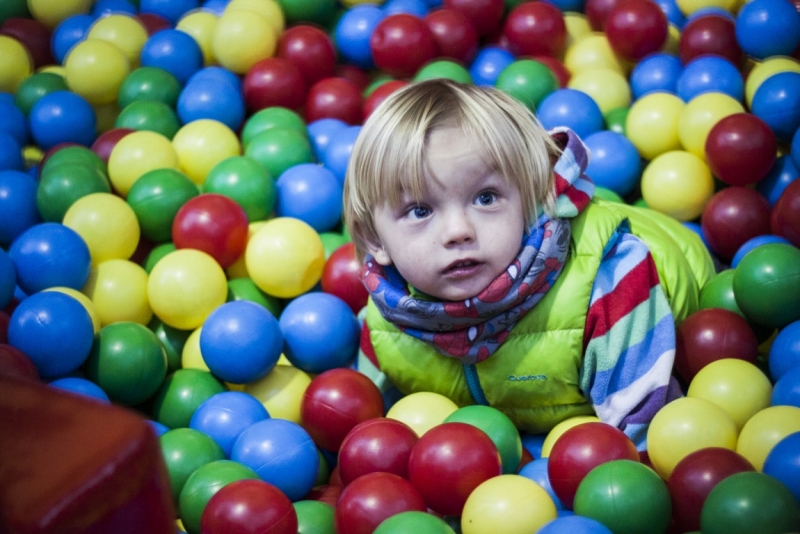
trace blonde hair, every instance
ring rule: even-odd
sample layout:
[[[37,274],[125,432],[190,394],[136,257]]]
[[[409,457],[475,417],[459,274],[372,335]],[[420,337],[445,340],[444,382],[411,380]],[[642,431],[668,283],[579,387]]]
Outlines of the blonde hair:
[[[530,227],[540,211],[551,213],[555,201],[552,164],[561,152],[531,111],[520,102],[503,92],[492,88],[460,84],[447,80],[438,79],[412,84],[393,93],[372,113],[359,134],[350,157],[344,189],[344,217],[346,226],[356,246],[359,258],[363,258],[368,243],[379,243],[373,219],[373,209],[385,203],[396,208],[405,193],[419,200],[425,192],[426,149],[431,132],[439,128],[454,127],[461,129],[468,137],[480,140],[489,163],[510,183],[514,183],[520,192],[526,228]]]

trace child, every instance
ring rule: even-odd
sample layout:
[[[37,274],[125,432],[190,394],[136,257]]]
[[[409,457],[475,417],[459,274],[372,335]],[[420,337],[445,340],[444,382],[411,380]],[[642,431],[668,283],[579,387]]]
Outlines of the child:
[[[370,294],[361,349],[375,368],[364,370],[378,382],[387,379],[404,394],[427,390],[447,396],[460,406],[478,403],[501,409],[523,432],[542,433],[571,416],[595,414],[603,421],[619,427],[643,449],[648,424],[660,407],[681,394],[671,374],[675,348],[675,324],[697,309],[699,290],[714,272],[712,262],[698,236],[664,214],[591,198],[595,187],[584,173],[589,158],[585,147],[574,133],[564,128],[548,135],[526,107],[501,91],[435,80],[410,85],[391,95],[367,120],[351,155],[344,195],[345,223],[364,262],[364,282]]]

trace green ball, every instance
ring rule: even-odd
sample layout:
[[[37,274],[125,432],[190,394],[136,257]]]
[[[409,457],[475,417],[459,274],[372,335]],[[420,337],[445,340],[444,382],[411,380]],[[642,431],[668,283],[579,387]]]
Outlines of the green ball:
[[[274,209],[276,200],[276,189],[274,181],[265,167],[260,163],[252,158],[245,156],[233,156],[225,159],[213,167],[206,176],[203,187],[204,193],[217,193],[232,199],[240,205],[246,213],[249,222],[261,221],[268,218]]]
[[[22,81],[16,90],[14,100],[17,107],[27,116],[30,110],[37,101],[42,97],[54,91],[69,90],[66,82],[62,76],[51,72],[40,72],[32,75]]]
[[[800,531],[800,506],[788,488],[778,480],[765,474],[757,472],[742,472],[729,476],[718,483],[708,495],[703,505],[700,521],[702,534],[776,534]]]
[[[377,88],[386,83],[391,81],[395,81],[395,79],[387,74],[378,74],[367,86],[362,92],[362,95],[364,99],[368,98]]]
[[[325,253],[325,258],[328,259],[332,253],[336,251],[341,246],[351,241],[349,237],[343,234],[336,232],[324,232],[319,234],[322,241]]]
[[[154,316],[148,325],[148,327],[158,338],[165,353],[167,358],[168,372],[173,372],[181,368],[182,362],[182,354],[183,348],[188,338],[192,332],[190,331],[177,329],[165,324],[161,320]]]
[[[576,515],[584,516],[597,520],[616,534],[636,534],[645,532],[653,534],[663,534],[668,530],[671,514],[671,499],[665,483],[654,471],[645,465],[631,460],[613,460],[597,466],[580,482],[575,496],[573,509]]]
[[[394,515],[381,522],[373,534],[403,534],[407,533],[422,534],[455,534],[454,530],[441,519],[429,513],[418,511],[406,511]]]
[[[618,194],[612,190],[602,187],[598,186],[595,190],[595,197],[611,202],[620,203],[625,203],[623,198]]]
[[[330,477],[331,471],[328,462],[325,458],[320,449],[317,449],[319,466],[317,473],[317,477],[314,483],[314,487],[320,486],[328,484]]]
[[[511,63],[501,72],[496,81],[496,87],[515,97],[530,109],[534,111],[543,99],[558,88],[557,79],[550,69],[542,63],[529,59],[521,59]]]
[[[10,18],[25,18],[30,19],[31,15],[26,0],[3,0],[0,4],[0,25]]]
[[[86,147],[77,145],[72,145],[60,149],[51,154],[44,163],[41,169],[40,174],[44,176],[54,168],[59,166],[64,163],[75,164],[85,164],[94,168],[100,173],[107,177],[108,173],[107,165],[98,154]]]
[[[172,74],[162,69],[155,67],[141,67],[130,72],[121,85],[118,95],[118,105],[122,110],[135,101],[151,101],[162,102],[173,109],[176,104],[183,87]]]
[[[175,216],[185,203],[199,194],[197,186],[189,178],[179,171],[171,168],[162,168],[149,171],[136,180],[130,189],[127,198],[127,202],[132,208],[138,219],[142,235],[149,240],[156,243],[162,243],[168,241],[172,238],[172,227]]]
[[[162,102],[156,101],[139,100],[132,102],[122,109],[113,125],[117,128],[126,128],[141,131],[152,131],[160,134],[169,139],[173,138],[182,125],[174,109]]]
[[[278,106],[261,109],[249,117],[242,128],[241,137],[242,144],[246,148],[257,134],[269,129],[277,127],[293,130],[307,138],[307,127],[301,116],[290,109]]]
[[[161,435],[159,439],[169,478],[173,497],[176,504],[177,504],[181,491],[190,475],[200,467],[213,461],[225,460],[225,454],[222,448],[207,434],[191,428],[181,428],[168,431]]]
[[[735,269],[727,269],[715,275],[702,287],[700,294],[700,300],[699,305],[700,309],[717,308],[721,308],[726,309],[744,317],[743,313],[736,302],[733,289],[733,280],[735,273]]]
[[[306,135],[300,134],[294,130],[282,127],[273,127],[255,135],[245,149],[245,156],[249,156],[264,166],[273,178],[277,179],[283,172],[289,168],[302,163],[312,163],[314,159],[312,149]]]
[[[108,394],[112,401],[128,406],[136,405],[146,400],[156,392],[164,381],[167,371],[167,357],[157,336],[145,326],[132,322],[116,322],[103,327],[96,337],[86,364],[86,373],[88,378],[96,383]]]
[[[179,512],[182,523],[189,534],[198,534],[200,530],[202,514],[209,500],[221,489],[227,485],[238,480],[251,479],[258,480],[259,476],[250,468],[238,462],[223,459],[210,462],[201,466],[192,473],[184,485],[179,497]]]
[[[625,125],[630,108],[628,107],[619,107],[611,110],[604,116],[607,129],[625,136]]]
[[[456,62],[448,60],[437,60],[429,63],[421,68],[416,74],[413,79],[414,83],[432,79],[449,79],[464,84],[473,84],[472,78],[468,71],[461,65]]]
[[[213,395],[226,391],[225,386],[208,371],[197,369],[180,369],[167,377],[155,397],[153,411],[153,418],[171,429],[188,427],[192,416],[197,407]]]
[[[298,534],[335,534],[334,519],[334,508],[324,502],[312,500],[301,500],[292,504],[297,514],[298,522]]]
[[[158,261],[168,254],[177,250],[173,242],[168,242],[157,246],[152,249],[146,258],[143,266],[148,275],[149,275]]]
[[[228,280],[228,291],[227,302],[236,301],[247,301],[254,302],[261,305],[272,313],[274,317],[279,317],[283,306],[280,299],[267,294],[260,290],[252,279],[246,278],[236,278]]]
[[[300,22],[313,22],[325,26],[331,18],[335,15],[337,4],[336,0],[277,0],[284,13],[288,24],[292,24]]]
[[[47,161],[46,170],[42,172],[36,194],[36,204],[42,219],[46,222],[56,222],[61,223],[65,214],[76,200],[93,193],[111,193],[111,187],[108,178],[93,165],[83,162],[66,162],[53,166]]]
[[[646,201],[642,198],[640,198],[635,201],[631,204],[634,206],[646,209],[650,209],[649,208],[646,203]]]
[[[522,444],[519,432],[511,420],[504,414],[498,410],[489,406],[477,405],[472,405],[460,408],[447,417],[444,422],[459,422],[469,424],[476,427],[486,433],[495,444],[500,454],[503,467],[503,474],[513,474],[517,472],[522,456]]]
[[[737,266],[733,280],[733,288],[736,302],[746,317],[751,321],[767,327],[779,328],[800,319],[800,249],[788,244],[773,243],[757,247],[744,256]]]

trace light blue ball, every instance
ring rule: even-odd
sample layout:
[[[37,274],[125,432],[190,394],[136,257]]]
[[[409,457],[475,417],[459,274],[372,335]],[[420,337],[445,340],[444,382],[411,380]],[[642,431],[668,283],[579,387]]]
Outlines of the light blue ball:
[[[742,50],[749,55],[757,59],[762,59],[779,55],[791,55],[800,43],[800,15],[792,3],[784,0],[754,0],[743,5],[737,14],[735,32],[737,41]]]
[[[738,101],[742,101],[744,94],[744,81],[740,72],[731,62],[724,58],[712,55],[703,55],[694,59],[687,64],[681,73],[677,81],[677,95],[686,102],[701,94],[709,92],[718,92],[726,94]]]
[[[538,458],[527,464],[522,468],[518,474],[535,482],[544,489],[552,499],[555,505],[557,510],[565,510],[566,507],[556,494],[551,485],[548,473],[549,458]]]
[[[370,38],[376,26],[385,16],[384,11],[378,6],[367,4],[360,4],[346,11],[339,20],[334,31],[334,40],[340,56],[345,62],[366,70],[374,69],[374,62],[369,44]]]
[[[341,221],[342,211],[343,188],[334,173],[322,166],[311,163],[306,163],[293,166],[283,172],[276,182],[277,196],[276,215],[280,217],[292,217],[302,220],[314,228],[318,232],[326,232],[334,229]]]
[[[503,48],[487,46],[481,49],[476,56],[469,68],[469,73],[472,78],[475,85],[481,85],[494,87],[500,74],[507,66],[515,61],[515,56]]]
[[[325,150],[321,163],[333,173],[343,188],[347,169],[352,151],[355,143],[361,131],[361,126],[348,126],[347,128],[337,133],[329,142]]]
[[[539,105],[537,111],[538,118],[544,127],[549,130],[558,127],[567,127],[574,131],[577,135],[584,139],[594,133],[604,129],[604,119],[598,104],[586,93],[573,89],[559,89],[548,95]]]
[[[626,137],[618,133],[606,130],[595,133],[585,139],[585,143],[591,152],[591,157],[585,173],[594,181],[597,186],[607,188],[624,197],[632,191],[639,182],[642,170],[641,160],[634,144]]]
[[[53,381],[48,384],[49,386],[68,391],[107,403],[110,403],[110,399],[103,389],[93,382],[87,379],[78,377],[65,377]]]
[[[230,458],[233,445],[240,434],[252,424],[269,418],[269,414],[259,400],[247,393],[235,391],[226,391],[212,396],[201,404],[195,411],[190,422],[190,428],[197,430],[211,437],[222,449],[225,453],[226,457]]]
[[[338,119],[332,118],[324,118],[312,122],[307,126],[307,130],[309,138],[315,158],[319,162],[323,161],[325,151],[330,143],[332,139],[336,138],[342,131],[349,127],[347,123]]]
[[[683,65],[678,57],[665,53],[658,53],[647,56],[634,67],[630,77],[630,86],[635,100],[649,93],[661,91],[676,93],[678,80],[683,72]]]

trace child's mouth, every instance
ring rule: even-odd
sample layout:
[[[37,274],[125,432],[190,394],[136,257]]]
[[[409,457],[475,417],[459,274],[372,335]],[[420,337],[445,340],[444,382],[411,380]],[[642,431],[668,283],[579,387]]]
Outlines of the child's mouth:
[[[454,277],[467,277],[473,275],[480,269],[481,265],[478,261],[468,259],[466,260],[460,260],[452,263],[443,270],[443,275]]]

